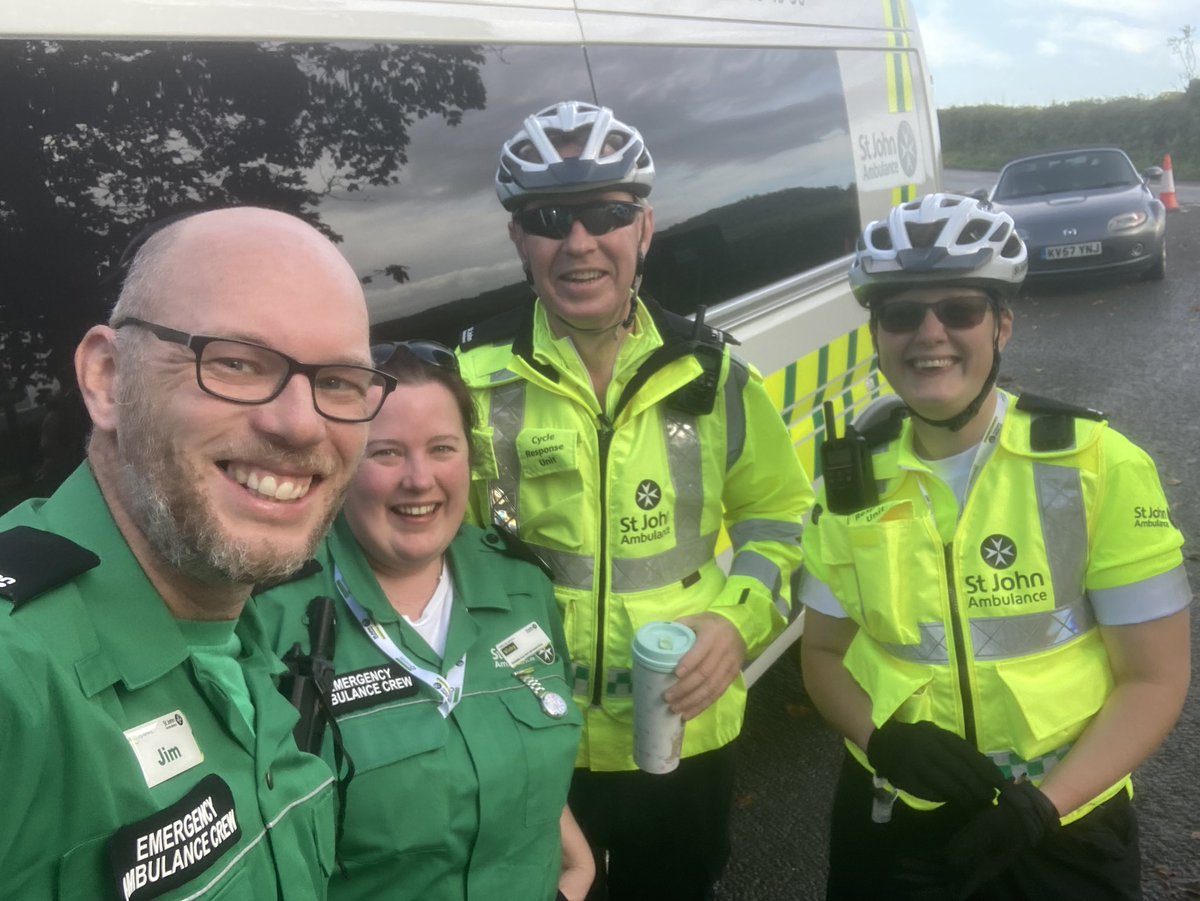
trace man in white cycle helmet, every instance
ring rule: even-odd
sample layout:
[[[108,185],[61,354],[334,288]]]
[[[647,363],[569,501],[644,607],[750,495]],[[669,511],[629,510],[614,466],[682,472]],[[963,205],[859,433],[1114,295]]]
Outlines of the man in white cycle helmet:
[[[847,754],[834,796],[828,898],[1139,898],[1139,853],[1129,774],[1159,746],[1181,711],[1189,676],[1188,586],[1176,530],[1152,460],[1091,410],[1025,394],[1018,399],[995,386],[1001,350],[1012,336],[1011,301],[1026,274],[1026,252],[1009,217],[966,197],[934,194],[894,207],[887,219],[870,223],[861,237],[849,277],[855,296],[867,308],[880,368],[905,405],[891,419],[866,429],[858,470],[823,487],[804,533],[806,626],[802,657],[806,688],[820,711],[846,739]]]
[[[591,898],[707,899],[728,855],[728,826],[733,784],[733,742],[741,728],[746,692],[740,666],[780,630],[800,552],[798,533],[812,493],[781,418],[756,372],[729,353],[727,334],[664,310],[638,291],[655,224],[648,200],[656,169],[641,134],[601,106],[565,101],[530,116],[502,149],[495,179],[496,194],[512,216],[510,235],[537,299],[528,308],[467,330],[461,348],[462,374],[475,393],[483,426],[475,439],[480,459],[471,503],[476,518],[517,532],[552,572],[572,659],[575,694],[585,725],[569,802],[596,856],[598,874]],[[697,641],[675,670],[679,680],[664,697],[687,721],[677,770],[664,775],[640,772],[633,759],[632,643],[638,627],[653,621],[678,621],[693,629]],[[728,575],[715,561],[716,540],[723,525],[733,540],[734,558]]]

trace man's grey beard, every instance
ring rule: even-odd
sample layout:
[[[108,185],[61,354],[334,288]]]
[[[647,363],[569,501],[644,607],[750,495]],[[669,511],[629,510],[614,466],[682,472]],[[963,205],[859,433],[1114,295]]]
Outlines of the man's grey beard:
[[[282,580],[300,568],[313,554],[339,510],[340,498],[335,498],[319,526],[315,528],[303,548],[287,553],[269,550],[269,543],[235,539],[225,535],[187,472],[176,460],[174,450],[164,438],[152,414],[146,386],[135,380],[122,403],[122,425],[119,429],[119,476],[125,504],[135,525],[141,530],[152,548],[165,563],[208,585],[251,585]]]
[[[121,472],[131,515],[151,546],[165,563],[204,583],[251,585],[282,580],[296,571],[312,556],[336,515],[337,507],[332,508],[303,549],[289,553],[276,552],[263,556],[262,547],[249,541],[225,537],[201,503],[193,505],[193,515],[176,518],[168,498],[158,489],[158,479],[131,462],[122,461]]]

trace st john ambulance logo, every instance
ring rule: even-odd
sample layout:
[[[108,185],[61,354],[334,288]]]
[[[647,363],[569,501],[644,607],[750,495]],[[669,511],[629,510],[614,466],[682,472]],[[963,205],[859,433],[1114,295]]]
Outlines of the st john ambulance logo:
[[[980,550],[982,559],[989,565],[996,569],[1006,569],[1012,565],[1017,555],[1017,550],[1012,540],[1006,536],[999,534],[995,534],[986,538],[981,545]]]
[[[642,481],[637,487],[635,499],[638,506],[643,510],[652,510],[661,502],[661,491],[659,486],[653,481],[648,479]]]

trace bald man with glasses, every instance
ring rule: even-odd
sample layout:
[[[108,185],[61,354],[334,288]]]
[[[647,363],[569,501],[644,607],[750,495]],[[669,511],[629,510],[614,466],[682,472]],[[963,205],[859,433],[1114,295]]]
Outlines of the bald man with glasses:
[[[136,249],[109,324],[92,327],[76,351],[76,375],[93,425],[86,462],[48,500],[28,502],[0,519],[0,717],[6,731],[0,750],[7,813],[0,831],[0,896],[109,898],[200,897],[323,899],[334,856],[333,778],[325,763],[298,750],[291,734],[298,715],[275,687],[282,666],[264,642],[260,621],[246,602],[254,584],[284,577],[306,561],[330,524],[364,447],[368,425],[395,380],[372,368],[365,303],[356,274],[329,241],[297,218],[265,209],[237,208],[191,215],[157,230]]]

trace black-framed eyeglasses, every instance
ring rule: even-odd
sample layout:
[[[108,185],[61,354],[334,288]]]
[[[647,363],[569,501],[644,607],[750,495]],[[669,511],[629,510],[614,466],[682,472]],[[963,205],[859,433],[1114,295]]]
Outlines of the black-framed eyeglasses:
[[[514,220],[527,234],[558,240],[567,238],[576,220],[581,222],[588,233],[597,237],[632,224],[644,207],[638,203],[626,201],[601,201],[587,204],[544,206],[517,211],[514,215]]]
[[[955,330],[966,330],[979,326],[992,302],[986,297],[964,296],[947,298],[931,303],[925,303],[914,300],[886,301],[876,307],[875,314],[880,327],[888,333],[897,334],[911,333],[919,329],[929,311],[934,313],[944,327]]]
[[[162,341],[185,346],[195,354],[197,383],[204,392],[220,399],[239,404],[258,405],[267,403],[279,396],[293,375],[300,374],[309,379],[315,409],[321,416],[334,421],[352,423],[369,421],[377,415],[386,397],[396,386],[396,378],[372,368],[350,364],[306,364],[272,348],[236,339],[194,335],[134,317],[125,317],[112,325],[116,330],[131,325],[146,329]]]
[[[405,352],[430,365],[457,373],[459,369],[458,359],[452,349],[438,342],[426,339],[411,339],[377,344],[371,347],[372,361],[376,367],[383,367],[392,362],[398,353]]]

